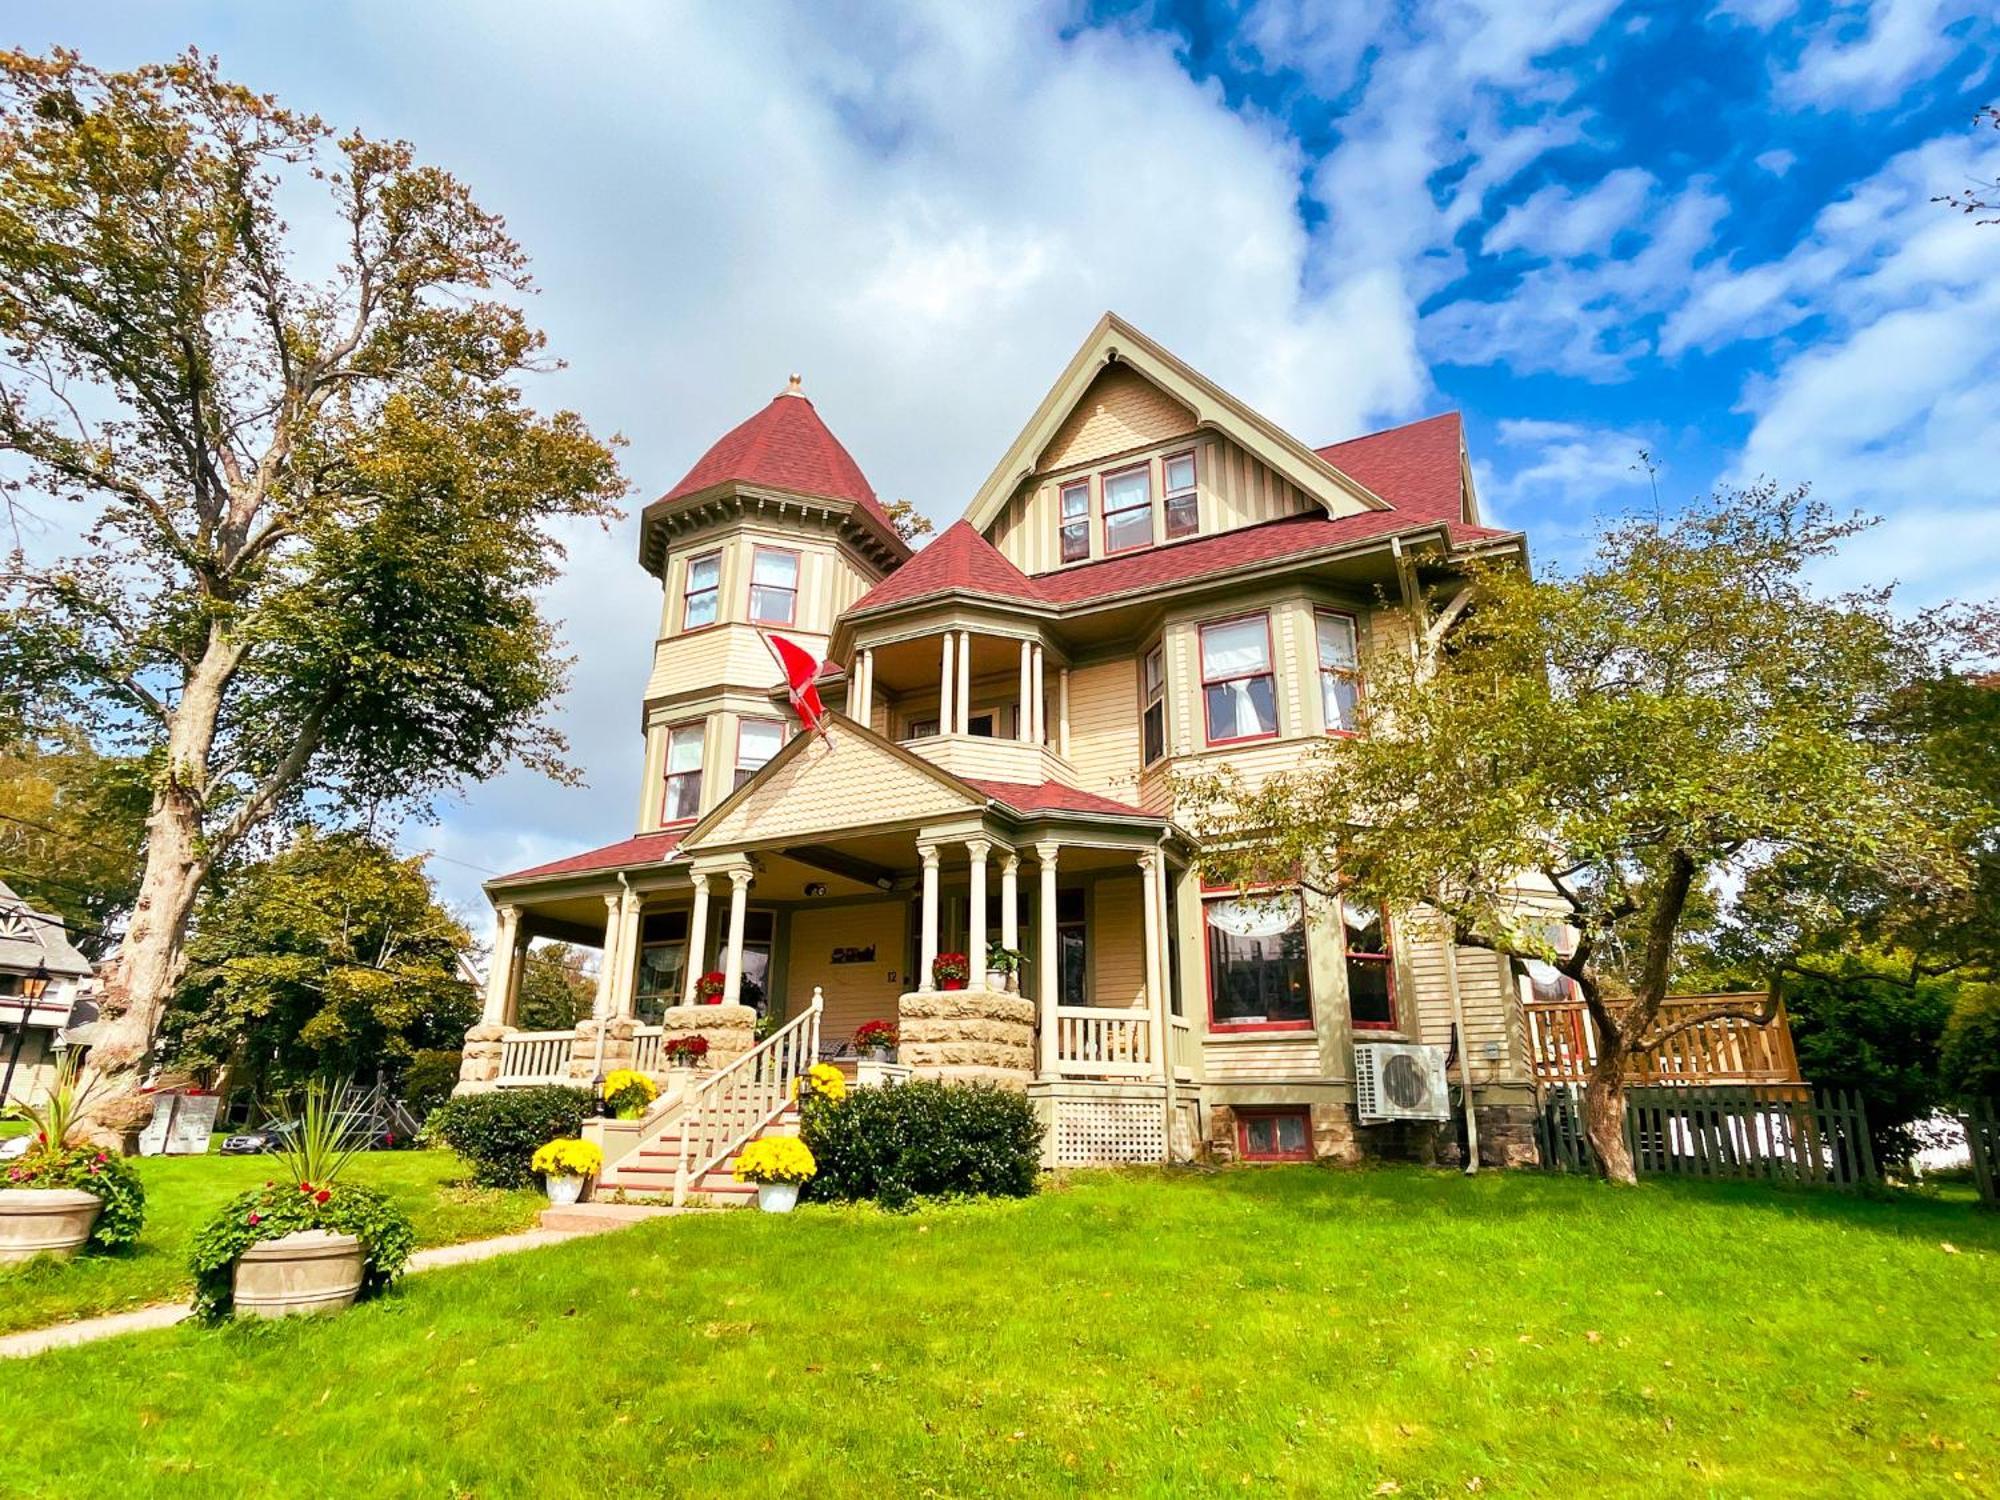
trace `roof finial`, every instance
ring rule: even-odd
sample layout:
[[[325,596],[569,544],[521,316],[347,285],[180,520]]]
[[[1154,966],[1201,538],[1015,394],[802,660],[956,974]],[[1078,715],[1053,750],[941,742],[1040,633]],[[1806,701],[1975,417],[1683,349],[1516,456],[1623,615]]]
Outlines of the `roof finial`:
[[[803,396],[801,375],[795,372],[790,375],[787,387],[783,394],[791,396]]]

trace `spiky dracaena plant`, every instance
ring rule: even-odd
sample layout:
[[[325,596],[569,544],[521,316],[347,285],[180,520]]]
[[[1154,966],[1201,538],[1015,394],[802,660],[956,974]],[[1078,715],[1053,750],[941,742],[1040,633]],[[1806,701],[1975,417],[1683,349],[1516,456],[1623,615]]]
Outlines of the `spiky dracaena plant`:
[[[354,1108],[355,1090],[345,1081],[327,1083],[316,1079],[295,1096],[291,1106],[298,1123],[286,1134],[279,1154],[293,1180],[322,1189],[332,1188],[347,1164],[366,1145],[367,1133]]]
[[[58,1061],[54,1075],[38,1102],[19,1095],[10,1101],[33,1126],[42,1148],[56,1152],[67,1146],[99,1082],[98,1075],[84,1076],[79,1053],[68,1051]]]

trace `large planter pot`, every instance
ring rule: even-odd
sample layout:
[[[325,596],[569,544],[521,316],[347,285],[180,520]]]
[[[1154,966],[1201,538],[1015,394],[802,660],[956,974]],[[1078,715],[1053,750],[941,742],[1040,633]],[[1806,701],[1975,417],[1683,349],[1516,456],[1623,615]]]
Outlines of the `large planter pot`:
[[[893,1052],[891,1048],[878,1046],[867,1049],[866,1055],[868,1060],[879,1063],[888,1063],[893,1061]]]
[[[962,991],[966,989],[966,980],[962,978],[947,978],[940,981],[940,989],[944,991]]]
[[[999,993],[1007,993],[1010,987],[1010,975],[997,971],[989,971],[986,976],[986,987],[990,992]]]
[[[757,1184],[758,1205],[761,1211],[772,1213],[788,1213],[795,1207],[800,1191],[800,1184],[792,1182],[773,1182]]]
[[[67,1259],[86,1243],[103,1206],[98,1196],[79,1189],[16,1188],[0,1190],[0,1264],[24,1261],[40,1254]]]
[[[238,1260],[233,1275],[233,1301],[238,1316],[271,1318],[339,1312],[353,1305],[362,1284],[366,1254],[357,1236],[308,1229],[251,1246]]]
[[[572,1175],[549,1175],[544,1178],[547,1197],[552,1204],[559,1206],[575,1205],[580,1199],[585,1183],[584,1177]]]

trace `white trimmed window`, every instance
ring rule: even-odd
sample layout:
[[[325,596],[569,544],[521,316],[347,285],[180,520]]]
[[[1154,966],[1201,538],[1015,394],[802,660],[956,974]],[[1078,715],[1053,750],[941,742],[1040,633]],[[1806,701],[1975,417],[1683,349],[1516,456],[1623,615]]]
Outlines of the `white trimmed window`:
[[[668,732],[664,799],[661,822],[668,823],[691,820],[698,816],[702,789],[705,724],[700,722],[673,727]]]
[[[1062,562],[1068,563],[1088,560],[1090,553],[1089,524],[1089,482],[1085,480],[1062,486],[1060,493],[1060,554]]]
[[[684,587],[682,625],[684,631],[715,624],[717,617],[722,554],[718,551],[691,558],[688,562]]]
[[[749,617],[754,623],[789,626],[795,624],[799,568],[799,554],[786,550],[759,547],[754,549],[749,600]]]
[[[1107,555],[1151,545],[1154,540],[1152,506],[1151,467],[1149,463],[1103,476],[1104,548]]]
[[[786,726],[782,720],[742,718],[738,720],[737,749],[734,773],[733,788],[740,788],[782,748],[785,742]]]
[[[1162,758],[1165,752],[1165,682],[1163,646],[1157,645],[1145,654],[1142,665],[1142,763],[1149,766]]]

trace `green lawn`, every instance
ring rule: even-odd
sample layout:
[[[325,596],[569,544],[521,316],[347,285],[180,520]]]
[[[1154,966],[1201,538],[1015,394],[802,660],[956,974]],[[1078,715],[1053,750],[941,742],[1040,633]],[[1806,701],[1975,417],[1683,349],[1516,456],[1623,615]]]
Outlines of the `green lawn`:
[[[2000,1218],[1956,1203],[1871,1201],[1723,1184],[1650,1184],[1629,1192],[1542,1176],[1289,1168],[1216,1174],[1091,1176],[1027,1202],[944,1208],[901,1217],[846,1210],[698,1215],[420,1278],[333,1323],[183,1329],[47,1356],[0,1386],[0,1494],[463,1495],[1197,1493],[1770,1495],[2000,1493]]]
[[[16,1118],[0,1118],[0,1139],[26,1134],[31,1128],[28,1121]]]
[[[189,1296],[193,1285],[185,1269],[189,1242],[198,1228],[233,1195],[258,1185],[278,1169],[275,1157],[203,1157],[146,1158],[137,1162],[147,1190],[147,1220],[139,1242],[123,1252],[86,1254],[66,1263],[40,1261],[21,1268],[0,1268],[0,1334]],[[501,1192],[458,1185],[465,1168],[448,1152],[410,1151],[366,1153],[349,1166],[355,1181],[390,1192],[413,1216],[421,1245],[443,1244],[507,1233],[531,1225],[544,1200],[538,1194]]]

